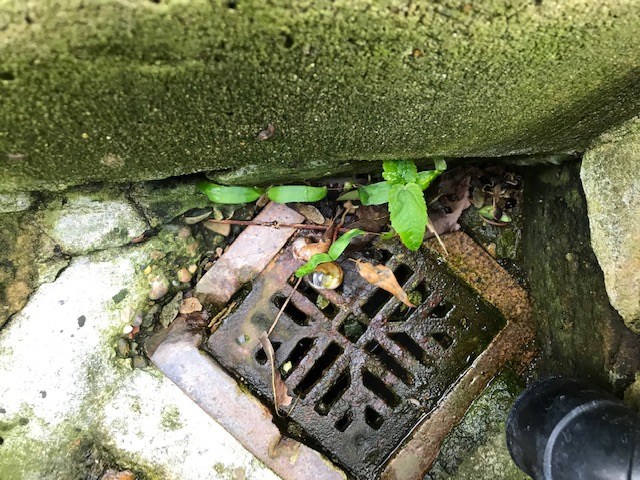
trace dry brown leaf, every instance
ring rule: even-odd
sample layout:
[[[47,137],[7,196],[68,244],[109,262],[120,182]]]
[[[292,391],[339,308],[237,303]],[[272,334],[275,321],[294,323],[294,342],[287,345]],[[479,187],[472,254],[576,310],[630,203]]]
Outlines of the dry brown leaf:
[[[301,214],[309,221],[315,224],[322,225],[325,223],[325,219],[321,212],[317,208],[312,205],[302,204],[298,203],[294,208]]]
[[[461,215],[471,204],[469,196],[470,177],[448,176],[440,181],[440,196],[437,203],[429,206],[429,220],[436,233],[440,235],[459,230],[460,226],[458,222]],[[434,234],[428,231],[425,238],[431,238]]]
[[[349,228],[359,228],[366,231],[373,232],[380,232],[389,222],[389,213],[387,205],[370,205],[368,206],[360,206],[355,213],[357,220],[349,225]]]
[[[274,402],[276,406],[276,412],[281,407],[290,405],[293,399],[288,394],[287,387],[275,365],[275,354],[271,343],[266,332],[262,332],[259,339],[266,354],[271,368],[272,389],[274,396]]]
[[[356,260],[356,265],[359,273],[366,281],[383,289],[392,294],[406,305],[413,308],[417,306],[411,303],[407,294],[398,283],[392,270],[384,265],[374,265],[370,263],[359,260]]]

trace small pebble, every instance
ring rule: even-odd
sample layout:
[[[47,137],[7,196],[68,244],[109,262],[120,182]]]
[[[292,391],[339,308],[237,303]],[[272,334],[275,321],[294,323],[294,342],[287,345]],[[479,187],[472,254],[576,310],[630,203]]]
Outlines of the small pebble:
[[[134,356],[132,360],[132,364],[133,368],[138,368],[138,369],[147,367],[148,364],[146,359],[144,357],[140,356]]]
[[[273,124],[269,123],[266,128],[258,133],[256,137],[258,141],[263,141],[267,140],[271,138],[275,135],[276,131],[275,127]]]
[[[137,311],[132,321],[132,324],[135,328],[135,326],[139,326],[138,327],[142,325],[144,317],[141,311]]]
[[[165,253],[159,250],[155,250],[151,252],[150,255],[153,260],[160,260],[165,257]]]
[[[118,356],[122,358],[126,358],[129,356],[130,352],[130,346],[128,341],[124,338],[120,337],[117,342],[116,348]]]
[[[192,278],[192,274],[187,268],[183,268],[178,271],[178,272],[177,276],[179,281],[185,283],[190,282]]]
[[[178,315],[183,298],[183,292],[178,292],[168,304],[163,307],[160,317],[160,322],[163,327],[167,327]]]
[[[150,265],[146,267],[143,272],[146,276],[147,275],[151,274],[152,270],[151,266]]]
[[[223,224],[211,222],[205,222],[204,224],[205,228],[218,234],[224,236],[228,236],[231,231],[231,224]]]
[[[185,226],[180,229],[177,236],[181,239],[185,240],[189,238],[191,235],[191,229]]]
[[[168,292],[169,288],[167,282],[162,279],[155,279],[151,284],[151,289],[148,296],[151,300],[157,300],[165,296]]]
[[[149,309],[145,314],[142,321],[142,326],[146,328],[151,327],[154,323],[161,310],[160,306],[156,304]]]
[[[199,246],[198,242],[192,242],[194,243],[190,243],[186,248],[186,252],[190,255],[188,256],[195,256],[197,252]]]
[[[194,297],[184,299],[179,311],[179,312],[183,314],[187,314],[200,311],[202,310],[202,306],[198,299]]]
[[[197,270],[197,265],[193,264],[188,267],[188,271],[192,274],[195,274]]]
[[[125,325],[125,327],[123,329],[123,334],[127,335],[133,331],[133,326],[131,325]]]

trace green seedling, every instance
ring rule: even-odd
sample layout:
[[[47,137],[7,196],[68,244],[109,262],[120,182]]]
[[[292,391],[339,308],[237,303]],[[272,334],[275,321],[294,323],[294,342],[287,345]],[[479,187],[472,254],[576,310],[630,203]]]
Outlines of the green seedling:
[[[296,277],[300,278],[311,273],[322,263],[332,262],[337,260],[347,247],[353,237],[364,234],[366,233],[359,229],[352,229],[344,234],[331,245],[327,253],[321,253],[313,255],[306,264],[299,268],[295,273]]]
[[[231,186],[224,186],[204,181],[199,181],[196,187],[209,198],[213,203],[228,204],[239,204],[252,202],[256,200],[264,193],[264,189],[253,187]]]
[[[277,203],[302,202],[314,202],[323,199],[327,194],[327,187],[315,187],[300,185],[272,186],[266,189],[257,187],[231,186],[225,186],[205,181],[199,181],[196,187],[209,198],[213,203],[228,204],[236,204],[249,203],[255,201],[266,192],[268,198]]]
[[[405,246],[413,251],[417,250],[422,244],[428,221],[427,207],[423,192],[440,174],[446,170],[446,162],[438,157],[435,161],[435,170],[418,172],[414,162],[404,160],[383,162],[383,177],[385,181],[358,187],[358,199],[365,205],[376,205],[388,203],[392,228],[397,232]],[[355,199],[352,191],[342,196],[337,200]],[[347,194],[352,198],[346,198]]]
[[[268,188],[266,192],[268,197],[273,201],[277,203],[304,202],[315,202],[321,200],[327,196],[327,187],[316,187],[292,185],[287,185],[285,186],[273,186]]]

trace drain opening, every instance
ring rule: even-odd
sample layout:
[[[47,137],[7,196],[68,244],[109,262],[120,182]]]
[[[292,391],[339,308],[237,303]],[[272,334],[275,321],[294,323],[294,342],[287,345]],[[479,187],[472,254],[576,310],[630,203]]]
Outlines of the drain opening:
[[[416,305],[421,304],[427,300],[433,289],[425,282],[421,282],[412,290],[407,292],[412,299],[412,300]],[[388,317],[388,322],[403,322],[414,312],[401,302]]]
[[[348,389],[351,385],[351,379],[350,370],[348,368],[338,376],[338,378],[322,397],[320,401],[316,405],[315,410],[321,415],[327,415],[333,406],[342,396]]]
[[[365,423],[375,430],[377,430],[383,425],[384,421],[383,417],[376,411],[370,406],[366,406],[364,411],[365,415]]]
[[[355,344],[359,339],[365,332],[368,326],[359,321],[354,316],[350,316],[341,325],[338,330],[343,336]]]
[[[353,413],[351,409],[348,409],[344,414],[339,420],[335,422],[335,427],[338,431],[343,432],[350,426],[353,420]]]
[[[292,321],[301,326],[309,326],[309,319],[306,314],[298,309],[293,303],[294,302],[289,301],[284,309],[284,313],[285,313],[290,317]],[[286,299],[283,295],[276,295],[273,299],[273,303],[278,309],[282,309]]]
[[[340,311],[339,307],[327,301],[327,305],[321,309],[323,312],[329,319],[333,319]]]
[[[432,362],[428,358],[425,352],[420,345],[404,332],[398,332],[394,333],[390,333],[388,336],[417,360],[422,364],[426,366],[430,366]]]
[[[398,283],[402,286],[407,282],[413,273],[413,272],[406,264],[401,264],[395,269],[394,274]]]
[[[288,359],[282,364],[284,365],[289,361],[289,366],[286,372],[281,372],[284,378],[288,377],[298,366],[301,362],[304,357],[308,354],[312,347],[316,339],[310,338],[304,338],[299,340],[291,352]]]
[[[389,406],[393,408],[397,407],[400,403],[400,399],[393,390],[389,387],[379,378],[372,373],[365,369],[362,369],[362,377],[363,385],[382,400]]]
[[[449,312],[453,309],[453,306],[451,305],[447,302],[443,300],[432,310],[430,314],[432,317],[441,318],[445,318]]]
[[[373,318],[380,310],[393,296],[389,293],[380,289],[376,289],[368,300],[361,308],[361,309],[368,317]],[[401,263],[394,271],[395,278],[401,286],[404,285],[414,272],[409,267]]]
[[[260,347],[257,351],[254,357],[257,362],[262,365],[266,364],[268,360],[266,353],[262,347]],[[281,342],[271,342],[274,350],[274,354],[280,348],[281,344]]]
[[[319,381],[323,376],[326,371],[328,371],[338,358],[343,352],[343,349],[336,343],[332,341],[313,366],[294,390],[294,393],[304,399],[307,395]]]
[[[299,285],[297,290],[307,298],[313,303],[317,305],[319,296],[318,292],[309,286],[309,284],[305,282],[301,282]],[[297,282],[293,282],[292,288]]]
[[[367,352],[379,359],[383,365],[387,368],[406,385],[410,385],[413,384],[413,377],[393,356],[376,341],[374,340],[368,342],[365,348]]]
[[[392,295],[385,291],[380,289],[376,289],[371,296],[367,301],[361,308],[361,309],[368,317],[373,318],[384,305],[391,299]]]

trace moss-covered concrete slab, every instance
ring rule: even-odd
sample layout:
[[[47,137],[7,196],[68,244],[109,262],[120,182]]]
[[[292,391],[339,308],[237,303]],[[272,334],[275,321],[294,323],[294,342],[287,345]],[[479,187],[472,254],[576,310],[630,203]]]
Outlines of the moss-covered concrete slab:
[[[588,206],[591,243],[604,274],[605,284],[611,304],[615,307],[630,328],[636,333],[640,333],[640,224],[638,220],[640,216],[640,116],[620,128],[604,134],[597,145],[587,151],[582,162],[581,175]]]
[[[32,295],[27,305],[0,333],[0,476],[3,480],[44,479],[101,478],[106,468],[129,469],[141,480],[248,478],[276,480],[276,476],[258,461],[171,382],[151,367],[132,370],[131,359],[118,358],[115,346],[136,309],[147,301],[148,285],[143,270],[151,261],[154,244],[149,243],[130,249],[115,249],[73,259],[71,264],[54,283],[43,285]]]
[[[627,328],[618,312],[611,306],[605,287],[604,277],[591,246],[587,205],[580,183],[580,164],[576,163],[555,167],[536,167],[523,170],[524,184],[523,212],[525,219],[522,237],[522,267],[528,278],[528,288],[533,302],[534,318],[538,326],[538,338],[542,353],[538,367],[539,375],[564,374],[581,378],[591,383],[619,393],[631,383],[640,369],[640,337]]]
[[[454,157],[570,152],[583,150],[591,138],[640,110],[640,10],[629,0],[589,2],[582,0],[399,1],[347,0],[331,1],[185,0],[38,0],[31,2],[0,0],[0,191],[54,189],[95,180],[151,179],[205,170],[253,172],[261,182],[292,179],[291,170],[300,168],[308,178],[346,168],[344,163],[402,157],[421,158],[437,154]],[[270,123],[277,127],[274,138],[259,142],[255,136]]]

